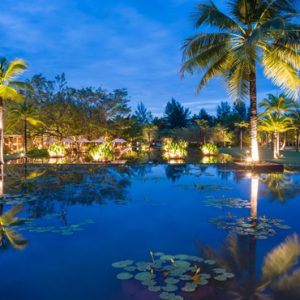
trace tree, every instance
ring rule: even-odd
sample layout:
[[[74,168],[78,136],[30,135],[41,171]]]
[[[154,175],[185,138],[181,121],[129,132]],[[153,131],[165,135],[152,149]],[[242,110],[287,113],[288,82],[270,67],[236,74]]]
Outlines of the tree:
[[[222,76],[225,80],[230,95],[236,100],[244,100],[248,94],[250,101],[251,157],[254,162],[259,160],[257,136],[257,86],[256,71],[257,63],[261,63],[266,77],[272,80],[274,84],[281,87],[292,96],[296,98],[299,92],[300,82],[298,71],[300,67],[299,53],[300,33],[298,24],[293,24],[297,13],[295,0],[252,1],[238,0],[227,1],[230,9],[230,15],[221,12],[212,1],[208,4],[198,4],[194,15],[196,28],[213,28],[212,32],[208,33],[202,32],[187,39],[183,46],[183,65],[180,72],[184,75],[187,71],[192,74],[199,71],[203,74],[197,88],[197,92],[203,88],[209,80],[217,76]]]
[[[0,61],[0,164],[4,164],[3,150],[4,144],[3,116],[4,101],[10,100],[11,101],[21,102],[23,100],[23,96],[18,91],[28,89],[28,84],[19,81],[15,81],[16,78],[27,69],[27,65],[24,60],[18,59],[8,62],[5,58],[1,58]]]
[[[259,123],[259,130],[265,131],[274,133],[273,134],[273,158],[276,159],[280,157],[280,142],[279,135],[281,132],[285,132],[290,129],[292,128],[292,120],[291,118],[284,115],[280,116],[275,113],[271,113],[273,114],[269,114],[261,119]]]
[[[277,117],[282,121],[285,118],[281,119],[280,118],[284,116],[284,114],[291,113],[293,112],[297,105],[293,99],[286,97],[286,95],[282,93],[278,96],[278,97],[272,94],[268,94],[267,98],[264,98],[259,105],[261,107],[265,109],[264,112],[259,115],[261,116],[265,116],[273,114]],[[276,137],[273,141],[279,144],[280,146],[280,132],[276,132]],[[291,129],[290,125],[288,129]],[[282,144],[285,145],[285,142]],[[283,132],[285,131],[280,131]]]
[[[249,123],[245,122],[246,121],[242,121],[238,123],[235,123],[235,126],[239,128],[240,136],[240,148],[242,151],[243,147],[243,131],[244,129],[249,127]]]
[[[44,123],[37,118],[39,118],[37,109],[31,104],[27,104],[25,100],[24,102],[19,104],[9,112],[10,119],[14,124],[18,124],[19,122],[23,123],[23,129],[24,145],[23,149],[25,158],[27,155],[27,144],[28,138],[27,140],[28,128],[28,123],[34,126],[42,125]]]
[[[209,126],[213,126],[214,122],[214,117],[208,114],[204,108],[202,108],[199,113],[198,118],[199,119],[201,119],[202,121],[202,119],[207,121]]]
[[[228,102],[224,101],[222,101],[217,107],[217,119],[218,117],[219,121],[221,121],[227,118],[227,116],[231,114],[231,108]]]
[[[245,102],[241,101],[235,101],[233,105],[233,113],[238,114],[241,118],[243,120],[247,119],[246,118],[246,107]]]
[[[208,121],[203,119],[198,119],[194,122],[196,122],[199,128],[200,138],[200,144],[206,143],[206,131],[209,127],[208,125]]]
[[[140,103],[139,103],[135,112],[135,116],[137,120],[138,123],[143,126],[151,123],[153,119],[153,117],[151,111],[148,110],[142,102]]]
[[[173,98],[170,102],[168,102],[165,109],[165,113],[169,127],[172,128],[179,128],[186,127],[188,124],[190,113],[189,109],[188,108],[184,108],[180,103]]]

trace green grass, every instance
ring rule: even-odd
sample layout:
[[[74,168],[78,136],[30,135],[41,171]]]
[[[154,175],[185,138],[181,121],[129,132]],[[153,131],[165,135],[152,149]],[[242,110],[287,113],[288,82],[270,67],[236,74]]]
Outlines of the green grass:
[[[284,150],[279,153],[283,156],[275,161],[272,157],[272,150],[270,149],[263,148],[261,149],[260,150],[260,155],[262,160],[270,161],[288,164],[300,164],[300,152],[298,152],[294,150]],[[246,151],[251,149],[247,148],[244,148],[242,152],[239,147],[233,147],[231,148],[221,148],[219,149],[220,153],[226,153],[238,158],[247,156],[246,155]]]

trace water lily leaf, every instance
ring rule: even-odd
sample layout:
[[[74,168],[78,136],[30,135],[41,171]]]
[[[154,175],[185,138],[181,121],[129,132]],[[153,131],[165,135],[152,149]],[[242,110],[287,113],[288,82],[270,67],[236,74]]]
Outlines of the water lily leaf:
[[[209,265],[212,265],[216,263],[216,261],[208,259],[209,260],[206,260],[203,262]]]
[[[183,286],[181,290],[185,292],[192,292],[196,290],[197,286],[197,284],[193,283],[186,283],[184,287]]]
[[[227,277],[223,274],[221,275],[215,276],[214,279],[220,281],[226,281]]]
[[[164,291],[169,292],[173,292],[178,290],[178,287],[176,285],[168,284],[162,288]]]
[[[133,264],[133,261],[131,260],[124,260],[122,261],[116,262],[111,265],[115,268],[123,268]]]
[[[150,273],[151,272],[140,272],[142,273],[138,273],[135,275],[135,279],[141,281],[151,280],[151,279],[155,277],[155,275]]]
[[[149,286],[148,289],[149,291],[154,292],[158,292],[162,289],[161,288],[160,286]]]
[[[121,273],[120,272],[117,276],[118,279],[121,280],[127,280],[133,278],[133,275],[129,273],[125,272]]]
[[[180,280],[175,278],[169,277],[166,279],[165,278],[165,282],[168,284],[172,284],[170,285],[174,284],[177,284],[179,281]]]

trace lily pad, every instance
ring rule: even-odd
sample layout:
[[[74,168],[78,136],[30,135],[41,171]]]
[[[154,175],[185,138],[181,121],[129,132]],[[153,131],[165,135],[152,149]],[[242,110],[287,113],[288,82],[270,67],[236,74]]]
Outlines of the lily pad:
[[[120,272],[117,276],[118,279],[121,280],[127,280],[133,278],[133,275],[129,273],[125,272],[121,273]]]
[[[116,262],[111,265],[115,268],[123,268],[128,267],[128,266],[133,264],[133,261],[131,260],[125,260],[117,262]]]

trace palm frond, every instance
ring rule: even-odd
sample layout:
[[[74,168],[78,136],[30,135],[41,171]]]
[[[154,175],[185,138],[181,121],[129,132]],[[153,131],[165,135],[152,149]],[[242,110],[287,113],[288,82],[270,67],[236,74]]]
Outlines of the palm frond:
[[[0,85],[0,97],[5,100],[12,100],[18,102],[22,102],[23,100],[23,95],[22,95],[15,89],[11,87],[4,85]]]
[[[3,230],[5,235],[9,241],[12,246],[17,249],[21,250],[25,248],[29,242],[25,239],[19,234],[13,230],[12,229],[4,228]]]
[[[209,25],[224,30],[231,30],[244,31],[243,29],[238,23],[228,16],[220,11],[212,1],[211,0],[210,4],[198,4],[197,6],[197,10],[193,13],[193,17],[195,21],[195,27],[199,27],[205,24],[205,25]]]
[[[281,59],[280,55],[278,55],[278,51],[274,51],[274,50],[268,47],[263,53],[263,57],[262,61],[264,68],[264,73],[266,77],[272,80],[274,84],[280,87],[285,90],[288,95],[296,99],[298,95],[300,87],[300,81],[297,70],[296,70],[294,65],[286,61]]]
[[[28,67],[25,61],[21,59],[17,59],[12,61],[8,64],[7,68],[3,74],[2,73],[1,81],[4,82],[10,81],[16,77],[24,72]]]
[[[292,235],[294,236],[288,238],[282,243],[268,254],[265,259],[262,270],[263,278],[264,280],[271,281],[276,278],[284,274],[297,263],[300,252],[300,243],[299,239],[297,235]]]
[[[2,226],[11,225],[15,223],[17,219],[15,216],[20,212],[21,212],[23,208],[22,205],[18,205],[16,206],[3,214],[3,215],[0,216],[0,223]]]

